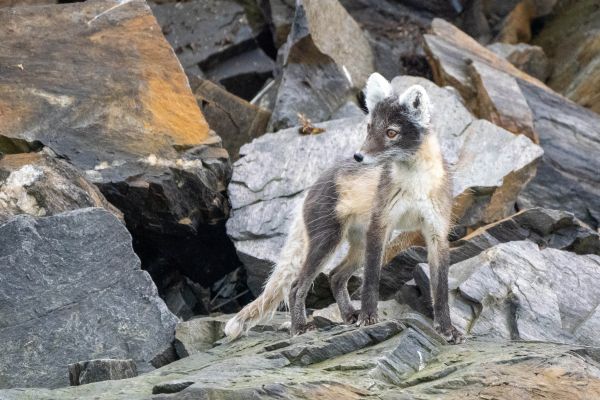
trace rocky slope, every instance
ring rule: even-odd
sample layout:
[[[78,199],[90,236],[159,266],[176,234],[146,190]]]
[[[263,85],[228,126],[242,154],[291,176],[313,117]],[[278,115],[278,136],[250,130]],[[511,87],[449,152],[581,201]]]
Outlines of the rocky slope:
[[[447,399],[600,399],[600,296],[599,184],[600,118],[596,112],[597,84],[596,8],[593,1],[517,0],[507,2],[327,0],[216,0],[94,0],[64,4],[55,0],[0,1],[0,340],[0,399],[312,399],[316,398]],[[466,344],[448,347],[432,328],[426,248],[418,234],[396,233],[388,244],[380,284],[380,322],[365,328],[343,325],[329,287],[328,270],[318,276],[306,303],[318,330],[290,338],[285,311],[231,343],[222,337],[226,320],[257,295],[279,253],[295,208],[318,174],[354,152],[364,138],[366,125],[362,90],[366,77],[376,69],[384,74],[398,93],[415,83],[425,87],[433,104],[433,125],[454,175],[454,228],[451,234],[450,302],[453,321],[467,336]],[[348,284],[357,308],[362,274],[359,270]]]

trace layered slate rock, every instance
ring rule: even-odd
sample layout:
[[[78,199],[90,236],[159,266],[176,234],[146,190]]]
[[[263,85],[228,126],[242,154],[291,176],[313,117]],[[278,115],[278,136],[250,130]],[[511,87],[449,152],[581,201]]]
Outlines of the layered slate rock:
[[[526,240],[536,244],[542,248],[546,247],[569,251],[578,254],[591,254],[600,255],[600,238],[597,232],[591,229],[569,212],[539,208],[532,208],[517,213],[499,221],[480,227],[461,239],[450,243],[450,263],[454,264],[476,256],[485,250],[502,243]],[[427,263],[427,253],[425,247],[415,245],[397,254],[381,271],[380,298],[387,299],[397,296],[399,291],[413,289],[404,285],[414,277],[420,283],[427,278],[421,275],[415,276],[415,269],[419,263]],[[411,300],[413,295],[406,299],[403,293],[399,295],[405,300]]]
[[[203,272],[206,279],[215,279],[223,260],[215,260],[210,253],[200,261],[187,250],[206,246],[219,248],[227,255],[222,230],[205,226],[220,222],[227,216],[228,206],[223,193],[230,171],[227,152],[217,146],[221,140],[211,132],[190,90],[187,78],[146,3],[141,0],[122,2],[111,0],[98,0],[90,2],[38,7],[22,7],[0,10],[0,35],[4,38],[0,56],[3,66],[0,94],[3,117],[0,121],[0,137],[32,143],[40,142],[86,173],[86,177],[98,186],[109,201],[122,211],[145,265],[157,272],[178,269]],[[149,266],[149,259],[162,260],[161,266]],[[212,243],[203,234],[213,229],[207,236],[219,238]]]
[[[338,160],[349,157],[361,145],[366,133],[364,117],[317,123],[326,131],[317,135],[303,136],[294,128],[266,134],[241,148],[241,158],[235,164],[233,177],[228,189],[234,213],[227,223],[228,233],[234,242],[239,256],[248,271],[248,285],[255,295],[259,293],[272,265],[277,259],[295,211],[303,199],[303,193],[324,170],[335,165]],[[396,91],[401,91],[413,84],[422,84],[427,90],[433,102],[434,110],[445,110],[445,113],[433,113],[433,124],[438,132],[444,155],[453,168],[455,175],[453,193],[456,197],[455,214],[463,226],[476,226],[506,217],[512,210],[520,189],[535,172],[535,164],[543,151],[523,135],[516,136],[484,120],[474,120],[454,90],[441,88],[422,78],[402,77],[393,80],[392,84]],[[327,281],[317,281],[317,287],[328,291]],[[273,153],[272,148],[280,149]]]
[[[508,79],[507,74],[516,81],[519,90],[512,90],[512,94],[507,98],[515,98],[519,103],[521,94],[525,99],[533,117],[533,129],[545,151],[545,156],[538,169],[538,173],[529,186],[523,196],[523,208],[536,206],[555,209],[563,209],[574,212],[576,216],[594,228],[599,226],[600,193],[598,189],[600,185],[597,172],[600,168],[599,159],[595,156],[600,150],[600,116],[567,100],[536,79],[526,74],[481,45],[447,22],[435,19],[432,24],[432,34],[425,35],[427,52],[433,69],[436,83],[443,85],[452,85],[459,91],[471,109],[476,110],[479,99],[476,85],[469,75],[470,63],[477,62],[488,67],[491,79]],[[515,88],[514,81],[507,88]]]
[[[96,382],[108,380],[114,380],[131,378],[138,375],[136,365],[133,360],[99,359],[70,364],[68,367],[69,371],[69,378],[71,386],[76,386]]]
[[[532,42],[544,48],[553,65],[553,69],[548,81],[548,85],[558,92],[579,104],[600,114],[600,94],[598,90],[600,86],[600,56],[598,50],[600,43],[600,10],[595,0],[584,0],[577,2],[561,4],[545,24],[543,28]]]
[[[550,248],[540,250],[536,244],[526,241],[498,244],[474,257],[453,265],[450,270],[451,312],[454,323],[471,334],[498,338],[566,342],[598,346],[599,342],[597,331],[600,326],[600,313],[598,309],[600,298],[597,288],[600,283],[600,255],[581,255]]]
[[[172,46],[185,70],[192,75],[199,74],[227,88],[230,92],[249,100],[256,94],[266,80],[273,75],[275,62],[260,48],[256,38],[258,28],[255,21],[250,21],[243,4],[232,0],[193,0],[182,2],[153,2],[151,6],[166,38]],[[245,6],[251,6],[248,1]]]
[[[141,372],[149,370],[154,359],[171,346],[177,318],[168,311],[148,273],[140,269],[140,263],[131,246],[131,237],[121,222],[105,209],[87,208],[41,218],[22,215],[14,217],[0,227],[0,335],[4,351],[0,363],[0,384],[3,388],[18,387],[56,387],[69,385],[66,365],[80,361],[99,358],[133,359]]]
[[[269,128],[274,131],[296,125],[298,121],[298,113],[303,114],[314,122],[325,121],[366,83],[366,79],[373,71],[373,56],[369,44],[358,25],[337,0],[303,0],[298,3],[291,30],[286,45],[279,51],[282,62],[282,72],[278,79],[279,84]]]
[[[526,73],[544,82],[549,75],[551,68],[549,61],[542,47],[523,43],[514,44],[502,43],[494,43],[486,47],[496,54],[512,63],[515,66]]]
[[[89,207],[102,207],[108,210],[120,219],[123,219],[122,213],[107,201],[96,186],[88,181],[84,176],[82,172],[65,161],[54,157],[47,149],[37,153],[31,153],[9,154],[0,159],[0,223],[6,221],[10,216],[20,214],[28,214],[34,216],[45,216],[57,214],[66,211]]]
[[[600,396],[600,370],[597,364],[597,349],[583,346],[528,342],[495,342],[473,339],[456,346],[441,346],[441,338],[417,320],[406,318],[395,321],[386,321],[364,328],[334,325],[293,338],[286,332],[278,332],[275,324],[268,325],[269,329],[255,330],[233,343],[215,342],[212,347],[157,370],[131,379],[93,383],[78,387],[53,390],[33,389],[2,390],[0,395],[3,399],[12,400],[31,398],[41,399],[169,399],[210,398],[245,399],[251,398],[278,399],[362,399],[366,398],[435,400],[441,397],[451,399],[478,398],[525,398],[532,393],[551,399],[588,399]]]
[[[212,82],[204,79],[193,79],[192,83],[194,94],[205,117],[211,127],[223,139],[223,145],[227,150],[232,158],[237,158],[240,146],[265,133],[271,115],[269,111],[250,103],[228,92]]]

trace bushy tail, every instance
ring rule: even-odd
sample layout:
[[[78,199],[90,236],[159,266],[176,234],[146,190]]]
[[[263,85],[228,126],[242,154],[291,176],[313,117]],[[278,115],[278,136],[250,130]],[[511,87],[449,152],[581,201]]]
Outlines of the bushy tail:
[[[259,323],[270,319],[282,301],[287,304],[292,283],[297,277],[302,266],[306,252],[306,233],[301,208],[296,214],[291,226],[283,249],[280,255],[280,260],[274,267],[261,295],[242,309],[238,314],[227,322],[224,331],[227,337],[234,339],[238,337],[243,333]]]

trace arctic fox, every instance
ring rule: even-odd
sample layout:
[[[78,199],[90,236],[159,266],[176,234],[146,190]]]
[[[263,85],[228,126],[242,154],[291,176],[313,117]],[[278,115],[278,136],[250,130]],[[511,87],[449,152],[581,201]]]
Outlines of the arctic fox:
[[[259,322],[270,317],[283,300],[291,312],[291,334],[300,334],[313,327],[306,320],[305,300],[312,282],[343,241],[347,240],[350,246],[346,258],[331,272],[331,288],[345,323],[368,325],[378,322],[377,308],[379,282],[385,246],[393,229],[409,232],[421,231],[427,245],[435,329],[451,343],[460,343],[464,336],[451,324],[448,301],[449,234],[452,202],[450,179],[435,133],[430,124],[431,103],[423,86],[414,85],[400,95],[394,93],[391,85],[381,74],[375,73],[369,77],[366,87],[366,102],[369,112],[366,138],[360,150],[350,159],[326,171],[308,191],[302,206],[297,212],[278,263],[274,267],[261,295],[226,323],[225,334],[232,339]],[[352,274],[364,264],[364,276],[361,293],[361,310],[355,310],[351,304],[347,283]]]

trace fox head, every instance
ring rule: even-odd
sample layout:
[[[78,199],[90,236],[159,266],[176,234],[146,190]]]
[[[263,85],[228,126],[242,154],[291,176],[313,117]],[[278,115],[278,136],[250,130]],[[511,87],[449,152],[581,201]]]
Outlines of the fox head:
[[[365,92],[366,104],[369,112],[368,119],[367,136],[360,150],[354,154],[354,159],[358,162],[370,164],[389,161],[407,161],[415,155],[429,129],[430,121],[430,101],[425,89],[419,85],[413,85],[400,95],[394,94],[390,83],[381,74],[373,73],[368,79]]]

